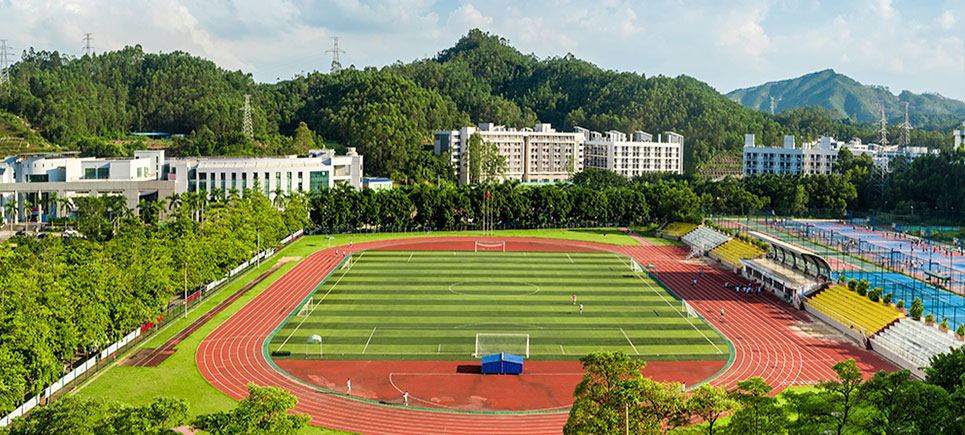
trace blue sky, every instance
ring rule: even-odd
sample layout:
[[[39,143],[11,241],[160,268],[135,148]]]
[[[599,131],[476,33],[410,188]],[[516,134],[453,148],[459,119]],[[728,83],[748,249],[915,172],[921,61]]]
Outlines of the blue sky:
[[[699,78],[723,92],[829,68],[848,75],[863,83],[887,86],[893,91],[935,92],[965,100],[965,1],[837,0],[626,1],[622,0],[573,1],[470,0],[460,1],[407,0],[268,0],[248,1],[202,0],[64,0],[0,0],[0,39],[7,39],[17,53],[28,47],[81,55],[85,31],[93,34],[95,51],[112,50],[139,43],[149,52],[181,50],[213,60],[224,68],[245,70],[264,83],[315,70],[329,70],[331,36],[341,37],[342,65],[379,66],[431,56],[452,45],[473,26],[505,37],[519,50],[542,58],[570,53],[608,69],[673,76],[685,74]]]

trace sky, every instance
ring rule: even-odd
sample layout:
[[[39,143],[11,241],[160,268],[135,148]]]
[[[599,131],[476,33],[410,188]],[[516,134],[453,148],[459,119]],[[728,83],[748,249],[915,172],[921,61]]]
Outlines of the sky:
[[[214,61],[224,69],[249,71],[258,82],[274,82],[313,71],[330,70],[332,37],[339,36],[342,66],[380,66],[430,57],[451,46],[470,29],[477,28],[502,36],[521,52],[543,58],[572,54],[606,69],[670,76],[691,75],[724,92],[831,68],[863,83],[888,86],[895,94],[905,89],[918,93],[935,92],[965,101],[965,0],[700,0],[696,1],[544,0],[257,0],[253,1],[197,0],[0,0],[0,39],[6,39],[17,61],[23,49],[54,50],[76,56],[83,55],[84,33],[91,33],[95,53],[139,44],[148,52],[185,51]]]

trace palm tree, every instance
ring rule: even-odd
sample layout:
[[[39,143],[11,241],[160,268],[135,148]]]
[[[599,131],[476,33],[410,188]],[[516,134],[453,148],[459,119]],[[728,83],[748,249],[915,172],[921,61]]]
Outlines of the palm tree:
[[[166,198],[168,206],[168,211],[172,212],[176,209],[180,208],[183,202],[182,195],[177,193],[173,193]]]
[[[282,209],[286,202],[286,197],[285,193],[280,186],[276,186],[275,190],[273,192],[272,205],[277,209]]]
[[[13,225],[16,225],[18,218],[17,213],[18,209],[17,206],[17,200],[15,199],[5,203],[3,207],[5,215],[5,221],[9,216],[13,216]]]

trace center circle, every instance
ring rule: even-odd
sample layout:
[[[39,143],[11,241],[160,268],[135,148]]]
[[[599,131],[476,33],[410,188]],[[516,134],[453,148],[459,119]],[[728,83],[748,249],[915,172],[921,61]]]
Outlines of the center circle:
[[[536,294],[540,291],[540,287],[532,283],[521,281],[463,281],[454,283],[449,285],[448,290],[452,293],[460,295],[473,296],[523,296]]]

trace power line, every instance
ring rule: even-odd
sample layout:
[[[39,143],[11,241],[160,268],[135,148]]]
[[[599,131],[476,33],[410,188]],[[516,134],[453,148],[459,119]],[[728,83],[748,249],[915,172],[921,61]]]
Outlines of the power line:
[[[345,51],[340,49],[338,44],[339,40],[338,36],[332,37],[333,41],[333,48],[325,51],[326,53],[331,52],[333,55],[331,66],[331,73],[333,74],[339,72],[342,68],[339,58],[339,53],[345,53]]]
[[[879,102],[878,104],[880,111],[880,116],[878,133],[879,137],[879,144],[883,146],[887,146],[888,142],[887,135],[887,120],[885,116],[884,105]]]
[[[250,94],[244,94],[244,101],[245,99],[244,105],[242,109],[243,115],[243,119],[242,132],[249,140],[253,140],[253,128],[252,121],[251,117]]]

